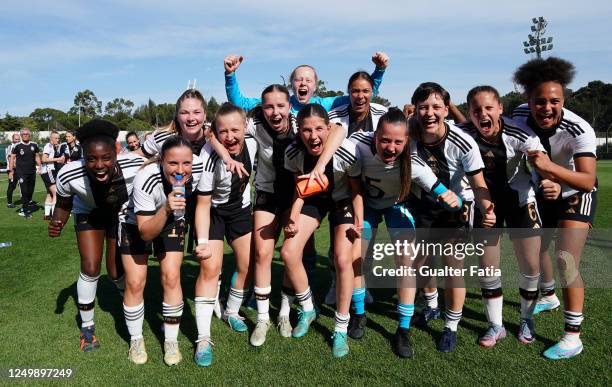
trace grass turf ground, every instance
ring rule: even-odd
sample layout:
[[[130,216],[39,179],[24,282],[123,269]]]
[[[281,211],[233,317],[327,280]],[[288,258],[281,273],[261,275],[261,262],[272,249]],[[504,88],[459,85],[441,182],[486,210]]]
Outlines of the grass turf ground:
[[[414,359],[400,360],[391,351],[390,341],[397,325],[393,292],[387,289],[373,290],[376,303],[368,308],[369,320],[365,338],[360,341],[350,340],[350,354],[342,359],[332,359],[329,339],[333,329],[333,308],[322,306],[322,315],[313,325],[310,333],[302,339],[284,339],[274,330],[270,331],[266,344],[260,348],[250,347],[247,334],[232,333],[227,325],[213,317],[212,336],[215,343],[213,366],[205,369],[196,367],[192,361],[194,341],[197,335],[194,313],[194,285],[199,266],[191,260],[183,264],[182,277],[185,306],[179,339],[184,361],[172,369],[163,364],[163,335],[161,331],[161,296],[158,263],[151,261],[145,296],[146,309],[144,331],[149,357],[148,363],[142,366],[133,365],[127,359],[129,337],[123,320],[122,301],[104,273],[99,280],[95,322],[101,349],[93,353],[81,353],[78,348],[77,311],[75,301],[79,261],[72,227],[67,227],[60,239],[48,239],[40,210],[29,220],[17,216],[14,210],[6,209],[4,198],[0,210],[0,242],[11,241],[13,246],[0,249],[0,368],[4,373],[0,384],[6,384],[6,369],[17,367],[72,367],[75,371],[72,381],[81,384],[209,384],[284,385],[377,384],[432,385],[453,384],[518,385],[522,384],[607,385],[612,384],[612,341],[607,330],[612,324],[609,303],[612,298],[611,289],[587,289],[582,339],[585,346],[583,354],[569,361],[550,362],[541,357],[541,352],[560,337],[563,317],[561,311],[537,316],[537,341],[528,347],[518,343],[516,335],[519,312],[518,291],[505,288],[504,320],[510,336],[490,350],[481,349],[475,342],[486,326],[478,289],[469,289],[459,333],[457,351],[452,354],[440,354],[435,349],[436,338],[442,330],[442,321],[436,320],[428,331],[413,329]],[[612,228],[612,162],[598,162],[600,193],[596,225],[600,228]],[[327,224],[317,232],[317,246],[320,255],[315,292],[318,301],[323,298],[329,277],[325,257],[328,239]],[[282,272],[282,263],[276,258],[273,267],[275,279],[271,313],[274,320],[279,305],[278,282]],[[44,202],[43,183],[39,178],[35,198],[40,203]],[[254,311],[242,308],[251,329],[256,316]],[[6,193],[6,180],[0,181],[0,196]],[[231,255],[226,255],[226,263],[231,263]]]

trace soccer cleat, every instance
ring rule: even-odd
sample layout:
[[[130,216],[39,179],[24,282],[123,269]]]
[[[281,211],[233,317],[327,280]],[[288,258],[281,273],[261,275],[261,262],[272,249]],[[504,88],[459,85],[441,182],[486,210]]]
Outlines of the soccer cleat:
[[[213,357],[213,353],[212,348],[214,344],[208,336],[197,341],[194,359],[195,365],[206,367],[212,364]]]
[[[393,338],[393,348],[396,355],[402,358],[408,358],[412,357],[414,353],[412,348],[411,339],[411,333],[409,329],[398,327],[395,334]]]
[[[7,206],[7,208],[11,209],[17,207],[12,203],[8,203]]]
[[[335,305],[336,301],[336,286],[335,275],[332,279],[329,290],[325,296],[324,303],[328,305]]]
[[[374,303],[374,299],[372,295],[367,288],[365,291],[365,297],[364,302],[369,305],[370,304]]]
[[[250,338],[250,344],[256,347],[260,346],[264,344],[266,339],[267,333],[271,325],[270,320],[264,321],[258,321],[252,334]]]
[[[290,322],[289,317],[290,316],[279,316],[278,320],[278,324],[279,332],[282,337],[288,338],[292,336],[292,331],[293,329]]]
[[[484,335],[479,338],[479,345],[485,348],[491,348],[495,346],[497,342],[506,337],[507,334],[504,326],[490,325],[487,329]]]
[[[178,364],[182,360],[182,356],[179,349],[179,345],[177,341],[164,341],[164,361],[166,365],[171,366]]]
[[[352,314],[350,318],[348,330],[348,336],[354,339],[361,339],[364,335],[367,322],[367,318],[365,314]]]
[[[233,331],[238,332],[246,332],[248,329],[247,325],[244,322],[244,317],[241,316],[236,313],[237,314],[224,314],[223,318],[229,325]]]
[[[437,350],[444,353],[449,353],[454,352],[456,348],[457,338],[457,332],[453,331],[446,327],[443,331],[442,335],[439,340],[437,344]]]
[[[556,310],[560,307],[560,302],[556,294],[553,294],[549,296],[543,296],[538,299],[534,308],[533,314],[534,316],[542,312],[551,312]]]
[[[518,338],[520,342],[524,344],[528,344],[532,343],[535,339],[535,332],[534,323],[533,319],[521,319],[520,326],[518,334]]]
[[[317,315],[315,310],[308,311],[298,310],[298,322],[296,326],[292,332],[292,337],[296,338],[300,338],[307,334],[310,324],[316,319]]]
[[[558,343],[544,351],[543,355],[548,359],[552,360],[569,359],[576,356],[581,353],[583,349],[583,345],[579,337],[577,343],[570,343],[566,337],[570,334],[566,334]]]
[[[148,357],[145,346],[144,342],[144,338],[138,338],[140,339],[131,340],[129,349],[128,358],[132,363],[140,365],[147,363]]]
[[[27,214],[25,210],[23,208],[19,210],[18,213],[19,216],[26,217]]]
[[[420,328],[426,328],[430,320],[439,319],[441,314],[439,308],[433,308],[426,306],[419,315],[416,316],[413,323],[416,326]]]
[[[95,328],[93,325],[88,327],[82,327],[80,331],[80,347],[81,351],[85,352],[89,352],[99,348],[100,346],[95,335]]]
[[[349,354],[349,349],[347,337],[347,333],[339,332],[334,332],[332,339],[333,343],[332,348],[332,353],[335,358],[340,358],[345,356]]]

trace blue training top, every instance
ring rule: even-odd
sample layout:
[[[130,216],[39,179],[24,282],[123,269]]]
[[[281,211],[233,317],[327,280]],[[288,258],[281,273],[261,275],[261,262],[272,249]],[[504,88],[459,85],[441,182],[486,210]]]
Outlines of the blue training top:
[[[241,94],[235,73],[225,74],[225,83],[226,93],[228,101],[238,106],[247,111],[252,109],[261,103],[261,98],[246,97]],[[348,95],[346,96],[334,96],[328,97],[312,96],[308,103],[317,103],[324,107],[327,112],[337,107],[351,103]],[[377,95],[379,87],[382,81],[385,70],[377,67],[371,75],[373,82],[373,96]],[[299,111],[305,105],[299,102],[295,95],[291,95],[290,100],[292,114],[296,115]]]

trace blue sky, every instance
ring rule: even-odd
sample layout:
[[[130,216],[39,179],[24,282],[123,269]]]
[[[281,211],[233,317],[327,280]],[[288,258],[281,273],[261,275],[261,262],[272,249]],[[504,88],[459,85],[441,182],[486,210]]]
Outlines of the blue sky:
[[[407,102],[416,86],[422,81],[437,81],[447,88],[456,103],[462,103],[469,88],[478,84],[491,84],[504,93],[513,90],[511,76],[514,69],[529,57],[522,52],[522,43],[529,31],[532,17],[543,15],[549,20],[548,33],[554,37],[554,54],[573,61],[579,71],[572,87],[577,88],[594,79],[612,82],[612,48],[609,25],[612,3],[606,0],[577,2],[540,0],[419,2],[395,1],[241,1],[166,1],[150,0],[92,1],[3,1],[0,10],[0,114],[27,115],[36,107],[50,107],[67,111],[77,91],[91,88],[104,104],[116,97],[130,98],[137,106],[151,98],[157,103],[174,102],[187,85],[188,79],[197,79],[197,87],[208,97],[225,100],[222,59],[228,53],[242,54],[246,58],[237,74],[244,95],[257,96],[267,84],[280,82],[297,65],[305,63],[315,66],[319,75],[331,89],[345,89],[348,76],[358,69],[373,70],[370,56],[377,50],[386,51],[392,58],[380,92],[396,106]]]

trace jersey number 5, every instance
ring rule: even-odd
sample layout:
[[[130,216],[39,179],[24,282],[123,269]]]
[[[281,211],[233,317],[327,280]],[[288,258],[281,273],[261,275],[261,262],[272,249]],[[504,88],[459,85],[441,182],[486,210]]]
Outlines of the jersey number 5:
[[[373,182],[380,182],[381,180],[382,179],[377,179],[366,176],[365,177],[366,191],[367,196],[374,199],[379,199],[383,197],[384,195],[384,191],[372,183]]]

